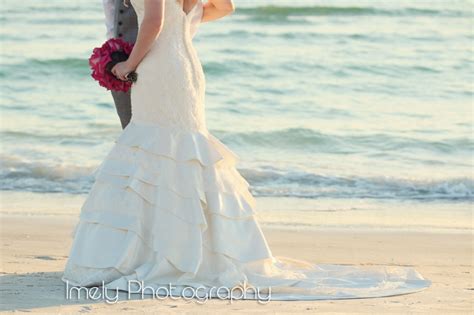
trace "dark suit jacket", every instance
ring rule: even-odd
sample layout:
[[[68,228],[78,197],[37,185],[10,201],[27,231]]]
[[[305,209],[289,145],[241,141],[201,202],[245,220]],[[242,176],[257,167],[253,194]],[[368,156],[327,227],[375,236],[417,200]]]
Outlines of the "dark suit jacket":
[[[138,31],[138,26],[137,17],[134,8],[130,3],[127,8],[123,3],[123,0],[115,0],[114,30],[114,37],[121,38],[128,42],[135,43]]]

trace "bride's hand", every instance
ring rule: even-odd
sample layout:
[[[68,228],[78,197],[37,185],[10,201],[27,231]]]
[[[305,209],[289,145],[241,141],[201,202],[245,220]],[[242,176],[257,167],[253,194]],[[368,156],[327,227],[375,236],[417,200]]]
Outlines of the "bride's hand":
[[[126,62],[128,61],[123,61],[125,62],[120,62],[115,65],[112,69],[111,72],[119,79],[123,81],[125,81],[127,80],[125,76],[135,70]]]

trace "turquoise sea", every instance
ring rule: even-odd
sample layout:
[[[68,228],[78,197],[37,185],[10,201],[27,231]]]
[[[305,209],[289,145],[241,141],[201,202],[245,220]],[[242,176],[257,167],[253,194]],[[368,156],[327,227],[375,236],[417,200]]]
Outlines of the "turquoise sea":
[[[237,10],[232,16],[217,22],[202,24],[194,40],[207,78],[206,110],[208,126],[211,132],[241,157],[238,169],[251,185],[252,193],[262,200],[270,200],[267,224],[296,225],[328,223],[305,218],[311,211],[336,211],[340,215],[369,209],[375,213],[423,213],[424,217],[432,215],[438,219],[418,225],[463,228],[472,227],[472,202],[474,198],[473,77],[474,1],[299,1],[235,0]],[[105,27],[101,1],[59,0],[3,0],[1,8],[1,70],[1,123],[0,188],[6,196],[13,192],[16,196],[57,195],[83,198],[92,184],[91,173],[105,156],[121,130],[110,93],[91,79],[87,61],[93,48],[105,41]],[[289,201],[299,206],[292,211],[290,205],[278,213],[278,206]],[[453,215],[457,221],[452,225],[448,222]]]

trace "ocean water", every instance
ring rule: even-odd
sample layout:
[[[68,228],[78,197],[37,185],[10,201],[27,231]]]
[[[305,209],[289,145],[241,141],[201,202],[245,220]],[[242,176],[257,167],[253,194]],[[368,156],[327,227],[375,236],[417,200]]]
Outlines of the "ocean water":
[[[413,209],[435,209],[439,213],[456,209],[467,218],[472,215],[472,203],[474,196],[473,157],[473,1],[297,1],[236,1],[237,11],[230,17],[216,22],[202,24],[194,41],[204,68],[207,81],[206,107],[207,123],[210,131],[242,158],[237,168],[249,182],[254,196],[276,200],[298,200],[309,209],[342,210],[360,209],[360,204],[391,205],[384,208],[394,212],[407,205]],[[87,61],[92,49],[106,40],[101,1],[61,0],[3,0],[2,4],[0,37],[1,47],[1,157],[0,188],[5,193],[85,195],[92,184],[91,173],[105,156],[121,130],[110,93],[91,79]],[[292,211],[274,216],[276,223],[286,222],[292,215]]]

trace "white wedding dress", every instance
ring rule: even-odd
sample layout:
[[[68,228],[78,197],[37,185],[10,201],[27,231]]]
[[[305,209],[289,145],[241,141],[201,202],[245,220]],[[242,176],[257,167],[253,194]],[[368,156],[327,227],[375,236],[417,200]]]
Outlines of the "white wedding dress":
[[[202,67],[192,43],[190,17],[176,0],[165,0],[164,26],[151,49],[137,68],[138,80],[132,87],[132,120],[119,136],[110,152],[95,173],[96,179],[82,208],[79,220],[73,233],[74,239],[62,280],[74,286],[100,286],[103,282],[106,288],[128,291],[139,280],[149,287],[163,287],[173,284],[172,295],[190,296],[185,287],[204,287],[209,296],[215,297],[215,288],[247,287],[270,293],[273,300],[309,300],[377,297],[404,294],[419,291],[431,284],[412,268],[396,266],[362,267],[357,266],[318,264],[273,255],[255,217],[255,201],[249,190],[249,185],[235,168],[238,157],[207,130],[204,111],[205,79]],[[140,24],[144,15],[144,0],[131,0]],[[250,290],[247,299],[258,298]]]

